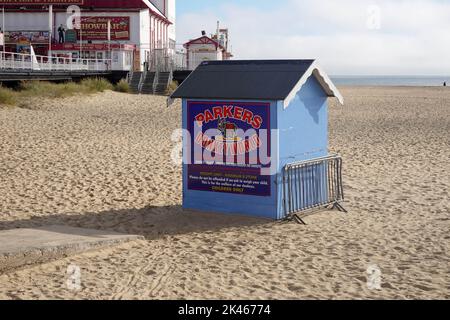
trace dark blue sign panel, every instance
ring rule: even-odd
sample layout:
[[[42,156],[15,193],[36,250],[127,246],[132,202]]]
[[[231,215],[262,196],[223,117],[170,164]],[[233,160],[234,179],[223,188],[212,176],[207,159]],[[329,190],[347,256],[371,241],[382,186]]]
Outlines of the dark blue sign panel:
[[[193,190],[259,196],[271,196],[271,186],[270,175],[262,170],[271,167],[270,124],[270,103],[220,102],[209,101],[205,102],[187,101],[187,125],[190,135],[190,147],[187,155],[188,161],[188,189]]]

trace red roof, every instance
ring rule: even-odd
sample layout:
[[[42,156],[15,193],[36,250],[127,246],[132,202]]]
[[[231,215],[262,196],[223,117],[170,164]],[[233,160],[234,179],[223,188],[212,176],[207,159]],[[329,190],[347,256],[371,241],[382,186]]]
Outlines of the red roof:
[[[112,9],[116,8],[118,9],[122,8],[129,9],[137,9],[148,8],[148,7],[143,0],[80,0],[79,2],[83,1],[83,5],[79,5],[83,8],[95,7],[96,8],[105,8]],[[4,2],[0,1],[0,5],[4,5],[8,8],[29,7],[42,7],[44,3],[48,4],[52,4],[51,0],[41,1],[21,1],[19,0],[15,3],[10,1]],[[71,3],[60,3],[59,5],[57,0],[53,4],[56,7],[67,7]],[[32,3],[35,2],[35,4]]]
[[[84,5],[81,6],[81,8],[88,8],[93,7],[96,9],[150,9],[151,13],[163,19],[167,24],[172,24],[164,15],[164,11],[162,14],[153,10],[142,0],[84,0]]]
[[[95,10],[100,10],[104,9],[121,11],[121,9],[125,11],[139,10],[144,9],[149,9],[152,14],[159,17],[163,21],[168,24],[173,24],[163,15],[165,14],[153,10],[142,0],[84,0],[83,2],[84,4],[79,6],[84,10],[88,10],[92,8]],[[5,4],[5,8],[15,11],[22,7],[30,8],[31,11],[42,11],[42,4],[38,5],[26,4]],[[55,11],[60,10],[65,10],[68,4],[62,5],[54,5]],[[51,5],[51,0],[47,1]],[[1,6],[1,0],[0,1]]]
[[[183,45],[185,46],[183,47],[187,47],[191,45],[192,44],[212,44],[223,49],[224,49],[218,42],[205,35],[206,36],[202,36],[196,39],[191,40]]]
[[[81,7],[86,7],[107,8],[134,8],[139,9],[144,8],[148,8],[148,6],[141,0],[84,0],[84,5]]]

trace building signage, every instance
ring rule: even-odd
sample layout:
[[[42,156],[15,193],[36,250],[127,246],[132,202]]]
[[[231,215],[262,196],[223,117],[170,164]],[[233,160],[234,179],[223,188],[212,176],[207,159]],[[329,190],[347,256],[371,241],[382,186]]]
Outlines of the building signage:
[[[263,103],[199,102],[189,101],[187,108],[188,129],[190,134],[190,157],[188,167],[188,189],[193,190],[257,196],[271,196],[271,175],[262,175],[262,169],[270,167],[270,143],[270,103]]]
[[[49,32],[47,31],[5,31],[5,42],[11,44],[47,44],[49,41]]]
[[[0,5],[21,5],[19,6],[26,5],[82,5],[84,4],[84,0],[1,0]]]
[[[65,33],[65,42],[68,43],[76,43],[77,41],[77,32],[74,30],[67,30]]]
[[[130,17],[83,17],[81,23],[81,30],[77,30],[78,34],[78,39],[82,38],[83,41],[96,40],[108,40],[108,21],[110,21],[111,31],[111,40],[117,41],[118,40],[130,40]]]
[[[31,45],[29,44],[17,44],[16,47],[16,52],[22,54],[30,54],[31,52]]]
[[[71,43],[66,43],[62,44],[52,44],[52,50],[57,51],[81,51],[79,50],[88,51],[100,51],[115,50],[132,51],[136,49],[136,46],[132,44],[123,44],[113,43],[110,45],[103,43],[83,44],[82,46],[78,43],[79,44]]]

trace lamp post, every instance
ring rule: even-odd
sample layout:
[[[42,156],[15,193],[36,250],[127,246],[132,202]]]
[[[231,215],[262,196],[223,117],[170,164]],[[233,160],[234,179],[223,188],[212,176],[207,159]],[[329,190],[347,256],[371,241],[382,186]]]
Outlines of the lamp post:
[[[108,48],[108,52],[111,65],[112,67],[112,59],[111,42],[111,20],[108,20],[107,29]],[[110,67],[108,62],[107,61],[108,68]]]
[[[83,44],[82,35],[82,22],[80,17],[80,45],[79,58],[81,61],[82,57],[82,42]]]
[[[80,46],[79,55],[79,59],[82,60],[83,46],[83,35],[82,24],[83,20],[88,20],[91,17],[86,17],[83,19],[81,16],[80,19],[80,23],[79,27],[80,33]]]
[[[52,55],[52,45],[53,27],[53,5],[49,5],[49,45],[48,54],[48,58],[51,59]]]
[[[6,50],[5,48],[6,46],[6,41],[5,36],[6,38],[5,25],[5,8],[3,5],[2,12],[2,29],[3,37],[3,41],[2,50],[4,54]]]

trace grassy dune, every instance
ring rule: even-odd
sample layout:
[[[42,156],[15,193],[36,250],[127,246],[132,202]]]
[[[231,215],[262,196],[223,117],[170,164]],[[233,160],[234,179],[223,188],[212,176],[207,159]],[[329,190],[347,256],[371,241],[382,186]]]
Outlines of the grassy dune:
[[[120,92],[129,92],[129,85],[125,80],[121,80],[118,84],[114,86],[107,80],[100,78],[91,78],[89,79],[85,79],[78,83],[73,82],[53,83],[42,81],[30,81],[22,82],[19,87],[15,90],[0,86],[0,105],[13,107],[31,98],[41,97],[46,98],[59,98],[73,96],[79,94],[91,94],[108,90],[114,90]]]

